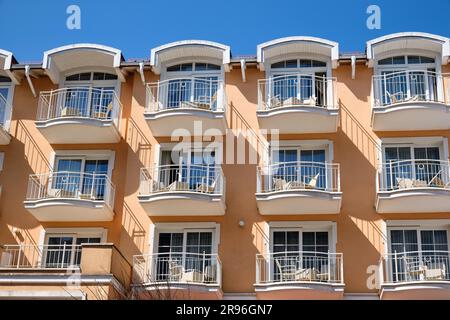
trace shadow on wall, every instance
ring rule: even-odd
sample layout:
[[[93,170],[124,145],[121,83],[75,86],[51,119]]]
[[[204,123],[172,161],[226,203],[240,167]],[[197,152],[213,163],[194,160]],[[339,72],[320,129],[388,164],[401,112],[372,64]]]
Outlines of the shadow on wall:
[[[381,152],[381,147],[375,139],[363,126],[343,103],[339,100],[340,110],[340,127],[342,131],[348,138],[359,150],[369,162],[371,164],[376,168],[378,163],[378,154],[380,150]]]
[[[265,231],[262,226],[263,224],[258,223],[254,223],[253,225],[253,229],[252,234],[254,235],[254,239],[253,241],[255,248],[259,248],[263,249],[258,253],[265,253],[266,247],[270,242],[270,240],[269,235],[265,233]]]
[[[237,155],[237,163],[241,165],[243,161],[248,164],[258,164],[260,160],[265,158],[263,157],[269,153],[269,143],[266,137],[255,131],[240,112],[239,112],[232,102],[229,106],[230,112],[230,122],[229,124],[235,137],[235,143]],[[243,145],[245,145],[246,157],[239,153],[239,148]]]
[[[349,217],[356,227],[361,231],[364,236],[372,245],[378,252],[384,252],[384,245],[387,241],[386,235],[385,235],[380,227],[374,221],[366,220],[353,216],[349,216]]]
[[[137,156],[143,167],[147,167],[151,165],[151,144],[149,140],[145,136],[145,135],[139,127],[137,123],[130,117],[129,122],[127,138],[127,142],[131,149]]]
[[[141,254],[145,252],[146,246],[146,231],[128,204],[124,201],[122,220],[122,229],[120,243],[125,257],[131,256],[137,254]]]
[[[29,131],[28,130],[22,120],[18,120],[17,123],[15,135],[16,139],[22,143],[24,148],[24,152],[25,158],[28,162],[31,169],[34,173],[45,173],[51,171],[51,166],[48,160],[43,153]]]

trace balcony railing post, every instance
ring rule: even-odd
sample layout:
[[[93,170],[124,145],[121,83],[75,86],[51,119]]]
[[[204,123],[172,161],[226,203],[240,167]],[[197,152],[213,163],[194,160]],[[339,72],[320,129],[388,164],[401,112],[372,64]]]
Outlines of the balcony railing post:
[[[19,249],[17,261],[17,268],[20,268],[21,252],[22,252],[22,242],[19,246]]]
[[[203,251],[202,267],[202,283],[205,283],[206,278],[205,273],[206,272],[205,263],[206,256],[205,255],[205,251]]]
[[[399,281],[398,280],[398,266],[397,255],[397,251],[395,251],[394,254],[394,262],[395,278],[395,282]],[[394,279],[393,280],[394,282]]]
[[[328,277],[327,282],[330,282],[331,280],[331,260],[330,251],[328,251],[327,256],[328,263],[327,267],[327,271]]]

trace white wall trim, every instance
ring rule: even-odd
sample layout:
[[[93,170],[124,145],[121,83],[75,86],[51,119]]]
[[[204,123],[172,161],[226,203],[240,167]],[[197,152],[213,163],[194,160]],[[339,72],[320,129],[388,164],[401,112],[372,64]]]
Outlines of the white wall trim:
[[[54,290],[55,291],[47,290],[26,291],[24,290],[0,290],[0,299],[28,299],[26,300],[34,299],[53,299],[76,300],[86,300],[86,295],[83,291],[79,290],[64,290],[66,291]]]
[[[55,162],[57,157],[82,157],[91,159],[91,158],[95,159],[96,158],[108,160],[108,175],[111,179],[114,168],[115,160],[115,150],[54,150],[50,155],[50,164],[53,171],[55,170],[56,163]]]
[[[398,227],[445,227],[450,226],[450,219],[416,219],[412,220],[385,220],[387,228]]]
[[[46,236],[50,234],[74,234],[78,235],[89,234],[97,234],[101,236],[101,242],[103,243],[107,242],[107,237],[108,231],[106,228],[84,227],[79,227],[75,228],[50,228],[42,229],[40,233],[39,244],[39,245],[43,245],[45,244]]]
[[[164,222],[160,223],[150,224],[149,247],[149,253],[155,253],[156,249],[158,246],[158,239],[157,235],[161,232],[168,231],[166,232],[175,231],[185,231],[191,229],[195,230],[204,229],[214,230],[213,235],[214,235],[213,244],[213,253],[218,253],[218,248],[220,244],[220,224],[215,222],[184,222],[186,223],[178,222]]]

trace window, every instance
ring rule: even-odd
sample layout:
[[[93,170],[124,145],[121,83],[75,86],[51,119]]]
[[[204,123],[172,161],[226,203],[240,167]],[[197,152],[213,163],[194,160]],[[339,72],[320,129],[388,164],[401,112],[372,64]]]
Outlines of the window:
[[[61,106],[57,111],[59,117],[72,116],[103,119],[111,119],[113,110],[114,98],[118,78],[117,75],[101,72],[87,72],[67,76],[65,84],[67,88],[64,94],[60,98],[62,101]]]
[[[273,271],[273,277],[275,281],[279,280],[283,281],[286,273],[290,273],[294,270],[315,270],[321,272],[327,269],[329,261],[328,255],[329,247],[329,231],[310,231],[288,230],[272,230],[272,237]],[[295,276],[294,278],[289,280],[295,280]]]
[[[47,235],[46,246],[44,251],[45,259],[44,258],[46,268],[63,268],[79,266],[81,262],[81,245],[87,243],[101,243],[101,236],[97,235],[93,236],[83,235],[59,234],[51,235]]]
[[[445,170],[441,163],[441,153],[439,147],[432,146],[426,147],[420,146],[384,146],[385,170],[385,177],[387,189],[390,190],[402,188],[423,187],[437,187],[443,185],[447,178],[443,171]]]
[[[378,61],[378,65],[394,65],[413,64],[433,64],[435,63],[435,59],[433,58],[421,56],[395,56],[393,57],[386,58]]]
[[[106,192],[107,184],[108,165],[109,161],[104,159],[91,159],[72,157],[56,157],[56,162],[55,160],[57,170],[53,175],[53,179],[52,188],[54,189],[53,193],[57,193],[63,197],[78,197],[96,200],[103,200]]]
[[[6,116],[9,110],[8,109],[8,104],[10,101],[10,94],[12,83],[10,78],[5,76],[0,76],[0,126],[5,126],[5,122],[7,121]]]
[[[195,63],[187,63],[179,64],[167,67],[167,71],[170,72],[178,72],[197,71],[216,71],[221,70],[221,66],[216,64],[204,63],[197,62]]]
[[[222,77],[220,65],[202,62],[193,62],[189,63],[178,64],[167,67],[166,79],[158,85],[159,91],[164,93],[159,95],[162,103],[162,108],[172,109],[187,108],[215,111],[217,110],[221,97],[219,94],[219,81]]]
[[[449,255],[447,230],[419,229],[390,229],[390,250],[392,277],[394,281],[436,280],[437,279],[449,279]]]
[[[271,64],[271,68],[274,69],[280,69],[299,68],[305,68],[322,67],[326,67],[326,62],[318,61],[319,60],[303,59],[299,59],[297,60],[287,60],[278,62]]]
[[[213,267],[218,262],[212,257],[213,249],[213,231],[207,230],[179,230],[181,231],[165,232],[161,231],[158,235],[157,255],[154,261],[156,272],[156,281],[179,281],[185,279],[186,281],[203,282],[205,277],[215,277],[211,273]]]
[[[438,81],[435,68],[435,59],[429,57],[414,55],[402,56],[395,56],[379,60],[378,63],[379,70],[378,75],[373,78],[376,79],[375,88],[376,102],[382,105],[387,105],[404,102],[415,101],[438,101]]]
[[[159,181],[159,185],[161,189],[177,190],[181,188],[181,190],[196,190],[200,188],[207,188],[208,192],[213,192],[218,185],[218,177],[215,165],[215,150],[200,150],[184,153],[180,151],[174,152],[171,150],[161,150],[160,166],[158,171]]]
[[[326,169],[326,149],[310,149],[310,150],[297,147],[289,147],[287,148],[280,148],[274,151],[273,158],[273,179],[281,180],[297,187],[312,188],[321,189],[325,189],[327,184]]]
[[[95,80],[93,81],[104,80],[116,80],[118,79],[117,75],[101,72],[87,72],[83,73],[80,73],[67,76],[66,76],[65,80],[68,81],[88,81]]]

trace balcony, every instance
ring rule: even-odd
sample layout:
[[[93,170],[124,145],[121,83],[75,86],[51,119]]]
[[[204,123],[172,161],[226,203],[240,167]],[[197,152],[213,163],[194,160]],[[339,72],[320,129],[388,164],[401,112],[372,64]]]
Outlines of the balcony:
[[[8,102],[2,94],[0,94],[0,116],[2,117],[0,120],[0,145],[7,145],[10,143],[11,137],[9,133],[9,131],[10,121],[6,119],[6,115],[9,114],[12,109]]]
[[[338,124],[339,110],[337,106],[335,84],[337,79],[301,74],[294,74],[292,75],[284,75],[258,81],[258,106],[257,115],[260,128],[269,130],[273,129],[279,130],[279,134],[325,133],[332,132],[336,132]]]
[[[62,221],[85,222],[92,221],[112,221],[114,213],[113,210],[115,188],[107,175],[103,174],[72,172],[50,172],[52,173],[36,174],[30,175],[26,200],[24,202],[25,207],[39,222]]]
[[[290,251],[265,254],[258,254],[256,257],[256,279],[255,290],[258,299],[342,299],[344,290],[343,273],[343,257],[342,253],[333,253],[298,251],[300,252]]]
[[[340,189],[340,171],[339,164],[326,163],[320,162],[295,161],[293,162],[283,162],[260,167],[257,170],[257,191],[256,196],[257,204],[260,214],[265,215],[289,215],[312,214],[336,214],[340,212],[342,196]]]
[[[114,90],[108,90],[84,87],[70,87],[40,93],[36,126],[51,144],[77,144],[100,143],[115,143],[120,141],[119,127],[122,107],[119,98]]]
[[[223,81],[211,80],[204,78],[182,78],[168,80],[147,84],[147,101],[148,105],[145,111],[144,116],[154,136],[170,136],[173,134],[180,135],[180,132],[176,133],[175,130],[188,130],[190,134],[198,136],[204,134],[206,130],[210,131],[211,135],[224,135],[227,127],[226,116],[225,112],[227,104]],[[194,126],[196,123],[201,123],[199,127]],[[211,132],[212,129],[216,129],[216,132]]]
[[[450,252],[446,251],[432,251],[396,252],[387,254],[382,257],[381,262],[383,280],[381,287],[381,299],[406,299],[410,300],[415,299],[450,299]]]
[[[0,280],[3,286],[0,295],[0,299],[64,299],[73,300],[90,298],[101,299],[107,299],[115,292],[113,286],[118,287],[116,283],[126,284],[122,278],[131,275],[131,267],[126,265],[114,245],[109,243],[93,244],[84,243],[80,245],[71,244],[51,245],[19,244],[11,245],[0,245]],[[117,265],[121,265],[118,271]],[[101,286],[101,291],[97,286]],[[92,295],[92,291],[97,292]]]
[[[424,70],[420,71],[405,71],[390,73],[379,75],[373,77],[373,93],[372,126],[375,131],[405,131],[428,130],[448,130],[450,127],[450,74],[442,74]]]
[[[139,200],[149,216],[213,216],[224,215],[226,207],[225,202],[225,180],[220,166],[210,165],[162,165],[151,168],[145,168],[141,169],[141,179]]]
[[[449,161],[421,159],[394,161],[380,165],[377,174],[377,186],[376,209],[378,213],[410,213],[445,212],[450,211],[450,188]]]
[[[185,252],[173,253],[166,253],[139,255],[133,257],[133,279],[134,289],[138,291],[142,296],[147,295],[151,297],[162,299],[157,295],[169,295],[171,299],[222,299],[221,280],[221,273],[222,269],[220,260],[217,254],[201,254]]]

